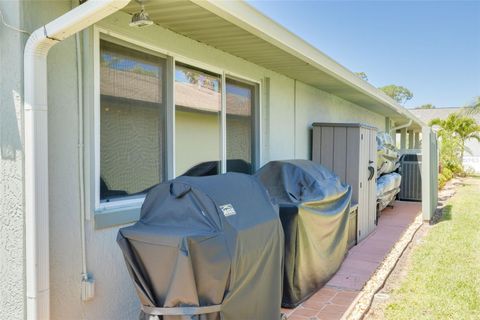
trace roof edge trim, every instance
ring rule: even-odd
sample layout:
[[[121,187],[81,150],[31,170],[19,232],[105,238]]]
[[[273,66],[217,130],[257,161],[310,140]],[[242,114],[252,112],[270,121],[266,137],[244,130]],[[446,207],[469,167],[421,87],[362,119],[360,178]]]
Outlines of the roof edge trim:
[[[361,79],[352,72],[304,40],[243,1],[189,0],[197,5],[232,23],[288,53],[293,55],[307,63],[339,80],[347,85],[372,98],[399,115],[411,119],[418,124],[422,126],[426,126],[426,124],[383,92],[369,83]],[[268,34],[263,30],[269,30]]]

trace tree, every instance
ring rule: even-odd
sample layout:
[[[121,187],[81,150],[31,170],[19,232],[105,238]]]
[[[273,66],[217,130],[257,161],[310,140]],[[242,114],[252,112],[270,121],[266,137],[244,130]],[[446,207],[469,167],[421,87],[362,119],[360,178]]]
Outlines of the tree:
[[[435,109],[436,107],[434,105],[430,104],[424,104],[420,106],[415,109]]]
[[[480,96],[477,96],[475,102],[471,105],[472,107],[478,109],[476,110],[480,111]]]
[[[480,127],[477,123],[473,118],[456,113],[452,113],[444,120],[437,118],[430,121],[430,126],[439,126],[439,129],[438,133],[442,140],[449,139],[452,137],[458,138],[460,150],[459,151],[460,155],[460,159],[463,159],[464,154],[465,150],[465,145],[466,141],[470,139],[474,139],[480,142]]]
[[[380,87],[379,89],[396,101],[401,104],[403,104],[407,101],[413,98],[413,94],[411,91],[404,87],[391,84],[383,87]],[[366,73],[364,72],[355,72],[355,76],[356,75],[360,78],[365,81],[368,81],[368,77]],[[435,108],[434,106],[430,104],[431,108]],[[426,106],[428,105],[423,105]]]
[[[367,81],[368,81],[368,77],[366,73],[364,72],[355,72],[355,76],[356,75],[362,79],[362,80]]]
[[[466,106],[466,113],[467,115],[476,114],[480,114],[480,96],[477,96],[472,103]]]
[[[404,87],[391,84],[383,87],[378,88],[393,99],[400,104],[404,104],[407,101],[413,98],[413,94],[411,91]]]

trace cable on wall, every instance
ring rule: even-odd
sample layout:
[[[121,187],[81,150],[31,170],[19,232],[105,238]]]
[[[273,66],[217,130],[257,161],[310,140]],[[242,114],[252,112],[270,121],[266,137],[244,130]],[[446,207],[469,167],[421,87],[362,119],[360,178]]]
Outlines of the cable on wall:
[[[14,31],[15,31],[29,35],[31,34],[29,32],[11,25],[7,23],[1,10],[0,11],[0,19],[3,25],[8,28]]]
[[[93,298],[94,294],[94,280],[88,272],[86,248],[86,230],[85,226],[86,222],[85,190],[84,175],[84,115],[83,110],[84,106],[83,93],[83,74],[82,51],[80,32],[75,33],[75,43],[77,78],[77,127],[77,139],[78,171],[79,197],[80,227],[81,259],[81,297],[83,301],[87,301]],[[78,5],[75,0],[72,0],[72,9]]]

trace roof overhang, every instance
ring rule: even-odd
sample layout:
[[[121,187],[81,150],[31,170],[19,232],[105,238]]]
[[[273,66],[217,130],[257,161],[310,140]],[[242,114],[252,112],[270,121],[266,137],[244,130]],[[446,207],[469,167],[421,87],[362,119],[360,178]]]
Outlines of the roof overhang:
[[[369,110],[388,117],[397,122],[413,120],[417,126],[424,126],[423,122],[382,92],[347,69],[308,43],[269,18],[259,12],[243,1],[185,0],[151,0],[144,5],[152,20],[158,25],[195,40],[249,61],[258,65],[300,81],[335,95]],[[132,1],[123,11],[131,14],[139,10],[138,3]]]

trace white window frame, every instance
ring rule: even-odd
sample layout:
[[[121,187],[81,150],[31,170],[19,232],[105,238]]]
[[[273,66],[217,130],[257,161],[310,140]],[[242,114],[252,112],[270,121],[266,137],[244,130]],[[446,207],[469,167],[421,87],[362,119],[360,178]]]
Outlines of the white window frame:
[[[221,173],[226,173],[226,79],[229,78],[251,84],[255,86],[255,101],[253,118],[254,134],[251,141],[254,145],[254,154],[252,154],[252,164],[256,170],[262,161],[262,129],[261,125],[262,105],[262,80],[252,79],[246,76],[184,56],[168,50],[98,26],[93,26],[93,81],[94,107],[93,116],[94,120],[93,133],[94,170],[93,179],[93,202],[95,218],[104,214],[115,214],[121,211],[129,211],[129,217],[138,216],[140,208],[144,201],[145,195],[134,198],[119,199],[111,202],[100,202],[100,109],[101,105],[100,84],[100,40],[106,38],[105,40],[114,39],[126,44],[132,45],[132,49],[149,51],[164,57],[167,61],[165,72],[167,72],[165,90],[166,99],[165,106],[166,126],[165,130],[167,135],[165,149],[166,155],[164,180],[175,178],[175,90],[174,82],[175,78],[175,66],[177,62],[189,66],[217,74],[221,76],[222,90],[220,151],[221,167]],[[121,221],[117,223],[114,218],[112,223],[102,222],[96,227],[100,228],[136,221],[130,217],[127,221]],[[105,220],[113,220],[109,218]]]

